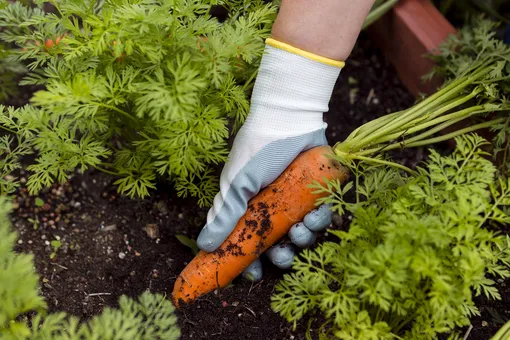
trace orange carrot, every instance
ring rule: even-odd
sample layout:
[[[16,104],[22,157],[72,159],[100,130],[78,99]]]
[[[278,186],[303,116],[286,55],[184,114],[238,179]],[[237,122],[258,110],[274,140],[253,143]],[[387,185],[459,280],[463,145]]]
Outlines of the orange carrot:
[[[227,286],[230,282],[240,274],[265,251],[285,236],[293,225],[302,220],[306,214],[314,208],[317,199],[328,194],[314,194],[312,189],[307,186],[315,180],[322,184],[327,180],[338,179],[344,182],[348,176],[348,170],[333,159],[329,158],[326,154],[332,154],[332,148],[328,146],[320,146],[307,151],[298,156],[276,180],[248,202],[248,207],[247,211],[237,224],[233,231],[219,248],[211,253],[200,251],[181,273],[176,281],[172,295],[174,303],[177,307],[183,302],[188,304],[197,298],[218,288]]]

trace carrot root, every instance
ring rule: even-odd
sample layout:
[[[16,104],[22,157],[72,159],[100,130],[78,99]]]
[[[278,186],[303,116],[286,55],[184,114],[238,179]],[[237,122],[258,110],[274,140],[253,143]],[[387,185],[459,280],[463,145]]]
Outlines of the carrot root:
[[[172,295],[173,301],[177,308],[183,303],[191,303],[199,297],[216,289],[225,287],[242,272],[265,251],[285,236],[293,225],[302,220],[308,212],[315,208],[316,200],[328,194],[314,194],[312,189],[307,187],[315,181],[325,185],[325,180],[340,179],[343,183],[347,178],[349,173],[347,169],[327,155],[333,152],[330,146],[320,146],[307,151],[300,154],[278,178],[248,202],[248,209],[229,236],[219,248],[212,252],[200,251],[181,273],[176,280]]]

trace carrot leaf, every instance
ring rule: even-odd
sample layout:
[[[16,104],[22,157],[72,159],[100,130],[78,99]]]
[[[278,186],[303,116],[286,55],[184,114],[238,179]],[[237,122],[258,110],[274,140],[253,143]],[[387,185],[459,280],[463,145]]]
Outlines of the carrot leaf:
[[[249,96],[264,49],[264,38],[268,36],[277,11],[277,6],[262,0],[210,1],[96,1],[94,5],[87,1],[51,1],[54,11],[44,11],[42,3],[28,5],[20,1],[0,1],[0,91],[4,89],[4,76],[18,65],[26,65],[20,84],[41,88],[23,108],[0,107],[0,127],[18,138],[10,144],[22,146],[8,160],[13,166],[26,149],[37,155],[29,168],[28,189],[33,195],[57,182],[66,181],[75,170],[84,171],[91,168],[115,176],[118,192],[131,197],[147,197],[159,179],[170,181],[181,197],[196,197],[201,208],[210,205],[218,189],[216,174],[210,170],[226,161],[229,149],[228,139],[242,124],[249,111]],[[0,190],[12,192],[14,185],[4,181],[1,173]],[[3,42],[13,47],[4,53]]]

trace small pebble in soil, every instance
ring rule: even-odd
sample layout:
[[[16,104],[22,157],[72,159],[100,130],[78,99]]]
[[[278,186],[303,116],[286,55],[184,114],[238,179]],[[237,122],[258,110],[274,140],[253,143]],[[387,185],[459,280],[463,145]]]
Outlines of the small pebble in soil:
[[[157,224],[147,224],[145,228],[143,229],[147,234],[149,238],[154,239],[158,238],[159,236],[159,229]]]
[[[103,229],[103,231],[111,231],[116,230],[116,225],[114,224],[106,226]]]
[[[19,239],[18,242],[18,244],[23,244],[23,240]]]
[[[228,302],[224,301],[222,301],[222,306],[225,308],[229,306]]]
[[[124,259],[126,256],[126,254],[122,252],[121,251],[118,255],[120,259]]]
[[[488,322],[486,321],[482,321],[481,323],[482,327],[487,327],[488,326]]]
[[[239,302],[237,301],[233,302],[232,305],[233,307],[237,307],[239,304]]]

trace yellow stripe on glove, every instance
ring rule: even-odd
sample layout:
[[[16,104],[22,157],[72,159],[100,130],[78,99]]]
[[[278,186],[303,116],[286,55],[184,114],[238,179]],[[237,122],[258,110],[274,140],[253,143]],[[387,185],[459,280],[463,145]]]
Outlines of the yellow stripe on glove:
[[[332,59],[320,56],[310,52],[305,51],[295,47],[272,38],[266,38],[266,44],[276,48],[278,48],[286,51],[292,53],[308,58],[312,60],[326,64],[332,66],[342,68],[345,66],[345,62]]]

